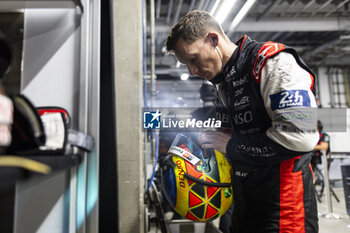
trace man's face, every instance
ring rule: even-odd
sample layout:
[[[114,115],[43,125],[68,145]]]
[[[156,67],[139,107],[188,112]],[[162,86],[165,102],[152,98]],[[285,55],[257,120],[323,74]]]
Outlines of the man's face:
[[[175,55],[180,62],[186,65],[189,71],[191,76],[199,76],[205,78],[206,80],[210,80],[214,78],[221,70],[222,66],[222,62],[214,46],[208,37],[205,38],[196,40],[196,41],[190,44],[186,42],[181,38],[179,39],[177,43],[174,51]]]

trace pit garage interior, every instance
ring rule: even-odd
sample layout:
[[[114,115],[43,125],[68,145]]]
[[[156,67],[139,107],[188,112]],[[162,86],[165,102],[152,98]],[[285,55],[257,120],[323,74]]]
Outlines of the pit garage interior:
[[[144,112],[150,109],[182,108],[191,109],[203,107],[205,103],[201,100],[200,89],[204,82],[200,77],[190,77],[187,68],[166,52],[164,43],[172,26],[189,11],[196,9],[210,12],[220,23],[232,42],[245,35],[256,41],[276,41],[294,48],[316,75],[315,88],[319,117],[329,135],[332,161],[328,170],[324,163],[317,164],[321,177],[329,177],[316,186],[318,192],[319,232],[348,232],[350,228],[350,186],[348,179],[347,167],[350,163],[350,112],[350,0],[123,0],[0,0],[0,41],[10,48],[9,68],[1,78],[1,95],[13,99],[19,95],[28,100],[35,109],[54,110],[60,117],[60,128],[55,128],[54,137],[62,139],[60,148],[22,152],[14,149],[9,155],[1,146],[0,167],[0,233],[107,233],[111,232],[130,233],[142,232],[182,233],[221,232],[218,228],[218,219],[208,223],[197,223],[181,218],[174,219],[174,212],[166,204],[161,190],[154,177],[159,153],[161,136],[158,130],[144,130]],[[3,45],[1,45],[1,57],[6,55]],[[12,123],[0,122],[10,127]],[[2,116],[8,113],[0,109]]]

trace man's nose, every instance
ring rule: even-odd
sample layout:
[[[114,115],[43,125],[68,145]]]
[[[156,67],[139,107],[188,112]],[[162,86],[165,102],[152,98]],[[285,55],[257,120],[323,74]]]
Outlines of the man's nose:
[[[187,65],[187,67],[191,76],[194,76],[198,74],[198,68],[196,66],[192,65]]]

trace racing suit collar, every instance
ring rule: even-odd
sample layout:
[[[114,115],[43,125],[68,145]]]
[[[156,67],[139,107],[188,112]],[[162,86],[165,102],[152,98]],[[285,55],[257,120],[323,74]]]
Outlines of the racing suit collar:
[[[224,67],[222,71],[215,76],[212,80],[210,80],[214,85],[220,83],[224,81],[227,76],[227,75],[231,69],[235,64],[238,58],[242,47],[244,42],[247,37],[248,36],[244,36],[234,43],[237,45],[237,46],[232,55],[227,63]]]

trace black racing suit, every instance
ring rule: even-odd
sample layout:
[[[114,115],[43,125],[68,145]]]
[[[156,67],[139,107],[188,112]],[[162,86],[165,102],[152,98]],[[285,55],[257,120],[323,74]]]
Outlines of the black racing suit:
[[[322,156],[322,152],[319,150],[314,150],[312,154],[311,163],[313,171],[315,171],[317,164],[321,164],[322,162],[321,158]],[[329,155],[330,153],[330,137],[327,133],[322,130],[320,131],[319,132],[319,139],[318,144],[320,144],[323,142],[327,143],[328,145],[328,147],[326,151],[326,155]],[[330,164],[332,161],[332,159],[330,158],[327,158],[328,162],[327,164],[329,169]]]
[[[310,167],[310,154],[318,140],[318,134],[316,128],[317,115],[315,98],[312,92],[314,77],[312,73],[299,57],[294,50],[278,43],[270,42],[265,43],[252,41],[245,35],[236,44],[237,48],[223,70],[211,81],[216,85],[220,98],[230,115],[233,128],[232,137],[227,145],[226,156],[231,162],[233,170],[233,185],[235,201],[232,222],[232,232],[273,233],[284,232],[318,232],[318,224],[317,209],[312,180],[312,171]]]

